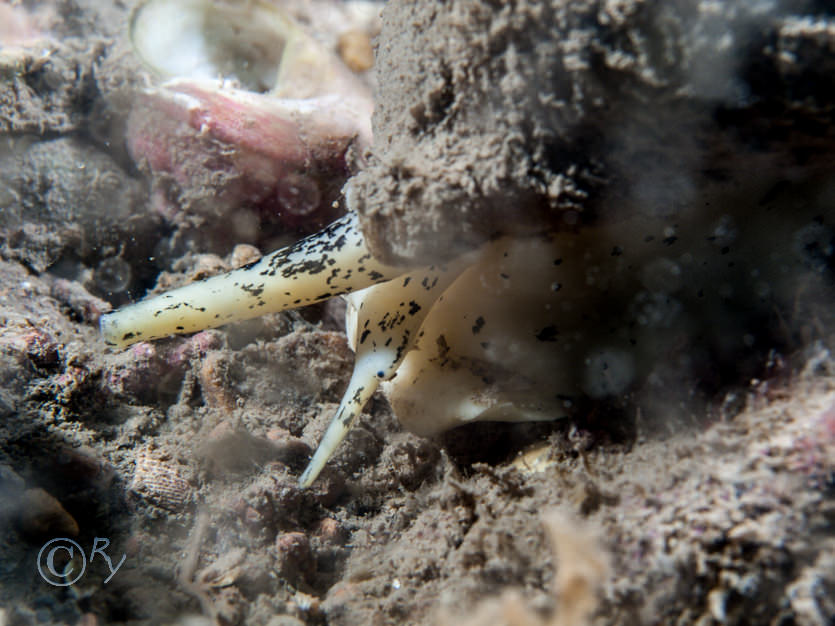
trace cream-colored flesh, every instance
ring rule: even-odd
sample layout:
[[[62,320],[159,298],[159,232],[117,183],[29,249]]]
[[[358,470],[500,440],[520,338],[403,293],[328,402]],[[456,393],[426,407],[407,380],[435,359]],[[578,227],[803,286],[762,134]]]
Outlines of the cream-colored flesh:
[[[385,283],[356,292],[347,297],[349,313],[346,317],[346,324],[356,355],[353,374],[339,407],[314,456],[300,479],[300,484],[306,488],[314,481],[347,433],[380,383],[394,376],[400,364],[413,345],[417,333],[427,314],[438,298],[461,271],[462,261],[448,267],[432,267],[415,271]]]
[[[189,333],[220,326],[228,323],[310,304],[385,281],[403,273],[403,269],[393,268],[376,262],[368,251],[358,227],[356,214],[350,213],[322,231],[239,269],[144,300],[103,316],[100,323],[102,334],[109,345],[124,347],[136,342],[158,339],[173,334]]]
[[[382,387],[400,422],[407,430],[422,435],[431,435],[473,420],[530,421],[556,419],[567,414],[574,400],[584,392],[584,361],[598,348],[614,349],[628,338],[606,336],[580,330],[596,326],[581,321],[597,315],[596,306],[605,300],[620,275],[627,282],[631,258],[613,256],[576,234],[525,239],[503,239],[487,245],[479,260],[467,268],[442,295],[420,329],[416,347],[405,357],[394,378]],[[605,267],[606,280],[594,281],[595,268]]]

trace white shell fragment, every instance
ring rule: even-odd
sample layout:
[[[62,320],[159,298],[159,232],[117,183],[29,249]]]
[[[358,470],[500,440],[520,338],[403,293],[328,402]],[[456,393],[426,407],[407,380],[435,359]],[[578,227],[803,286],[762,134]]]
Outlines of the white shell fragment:
[[[272,89],[276,84],[284,45],[292,31],[291,25],[276,11],[259,3],[246,2],[236,3],[206,2],[202,0],[177,0],[173,1],[150,1],[141,6],[134,14],[131,25],[131,38],[143,61],[162,76],[207,79],[222,77],[239,80],[241,84],[254,91],[263,92]],[[238,34],[244,28],[249,36],[244,38]]]
[[[220,80],[249,92],[270,94],[277,97],[301,99],[336,93],[351,94],[357,90],[358,81],[351,72],[276,4],[259,0],[147,0],[136,8],[131,19],[130,34],[135,52],[153,72],[164,79],[186,79],[200,82]]]
[[[131,37],[134,47],[145,63],[157,73],[166,78],[181,77],[209,80],[220,78],[238,81],[243,87],[256,92],[267,92],[276,86],[285,45],[294,36],[296,29],[276,8],[260,2],[224,2],[200,0],[151,0],[141,5],[134,13],[130,28]]]

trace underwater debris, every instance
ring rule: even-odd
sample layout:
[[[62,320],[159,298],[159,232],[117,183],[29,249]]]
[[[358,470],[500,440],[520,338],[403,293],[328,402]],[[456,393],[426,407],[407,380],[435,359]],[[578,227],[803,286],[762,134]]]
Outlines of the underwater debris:
[[[184,221],[186,214],[214,218],[233,210],[252,216],[248,221],[239,214],[229,224],[238,229],[237,240],[252,239],[257,223],[271,220],[290,228],[305,227],[310,230],[323,226],[340,214],[333,205],[348,174],[347,152],[352,146],[359,153],[370,144],[372,100],[369,90],[335,55],[320,45],[276,5],[269,3],[196,0],[149,1],[136,8],[131,24],[131,38],[136,53],[163,82],[138,92],[128,120],[127,148],[138,165],[152,175],[157,210],[176,222]]]
[[[159,452],[147,448],[137,453],[134,476],[129,487],[129,491],[140,495],[156,506],[175,512],[184,508],[190,502],[192,489],[188,482],[183,478],[175,465],[168,460]]]

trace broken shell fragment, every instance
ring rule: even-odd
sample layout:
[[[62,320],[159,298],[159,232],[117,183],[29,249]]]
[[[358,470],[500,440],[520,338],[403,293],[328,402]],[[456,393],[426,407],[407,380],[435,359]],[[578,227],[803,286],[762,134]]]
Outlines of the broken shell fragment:
[[[210,2],[199,0],[152,1],[140,5],[133,15],[130,27],[131,40],[143,61],[158,74],[166,78],[183,77],[214,79],[221,77],[237,80],[243,88],[263,93],[274,88],[277,82],[284,47],[297,29],[279,12],[269,5],[257,2]]]
[[[132,17],[130,28],[131,41],[138,55],[147,66],[163,79],[185,78],[197,80],[221,80],[246,91],[271,94],[283,98],[310,98],[328,94],[354,92],[361,84],[342,63],[326,50],[291,17],[274,4],[255,0],[149,0],[138,7]]]
[[[365,115],[345,107],[337,97],[330,96],[307,101],[281,100],[257,94],[224,88],[220,83],[176,80],[140,93],[129,117],[127,143],[129,152],[140,168],[150,172],[157,190],[174,190],[175,196],[161,206],[162,212],[172,219],[183,206],[201,215],[218,217],[231,209],[243,205],[253,208],[263,217],[276,216],[290,227],[311,223],[321,225],[335,217],[333,204],[348,174],[345,157],[350,146],[370,136],[370,129],[363,129]]]
[[[292,228],[303,225],[312,230],[336,218],[334,202],[349,173],[345,155],[352,145],[361,150],[370,144],[372,100],[369,91],[335,55],[323,48],[295,22],[276,7],[267,3],[196,0],[148,1],[134,12],[130,36],[137,54],[165,82],[140,92],[128,119],[127,148],[139,167],[152,175],[160,212],[176,222],[181,210],[216,219],[241,206],[252,209],[260,220],[273,220]],[[238,241],[252,238],[250,232],[231,235]]]
[[[175,466],[169,461],[165,460],[162,455],[149,449],[138,452],[136,459],[136,465],[134,477],[130,485],[129,490],[142,496],[155,505],[171,511],[180,511],[190,500],[191,488],[188,482],[182,478]]]

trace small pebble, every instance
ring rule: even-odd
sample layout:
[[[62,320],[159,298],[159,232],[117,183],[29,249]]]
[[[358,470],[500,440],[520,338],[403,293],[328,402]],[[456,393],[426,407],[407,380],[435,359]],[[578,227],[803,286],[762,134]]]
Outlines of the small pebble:
[[[357,73],[365,72],[373,67],[374,61],[373,47],[369,35],[361,31],[353,30],[348,30],[340,36],[337,44],[337,48],[339,55],[345,64],[353,71]]]
[[[30,536],[61,536],[76,537],[79,532],[79,526],[72,516],[67,512],[56,498],[41,488],[33,488],[24,491],[20,501],[19,525],[23,533]]]
[[[316,535],[322,543],[334,545],[342,545],[347,541],[348,533],[346,529],[336,520],[332,518],[325,518],[320,521],[316,530]]]
[[[230,264],[233,269],[236,269],[253,262],[257,261],[261,258],[262,254],[259,249],[252,245],[248,244],[239,244],[234,247],[230,259]]]
[[[198,376],[204,400],[209,407],[218,408],[228,412],[234,409],[236,404],[234,394],[231,389],[228,381],[229,375],[229,360],[222,352],[210,352],[205,357],[198,372]]]
[[[307,535],[300,532],[288,532],[279,534],[276,540],[277,558],[277,568],[281,575],[293,584],[298,578],[305,579],[313,573],[315,565],[313,556]]]

